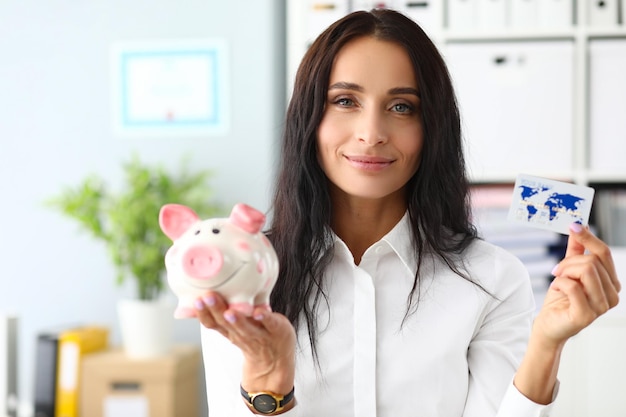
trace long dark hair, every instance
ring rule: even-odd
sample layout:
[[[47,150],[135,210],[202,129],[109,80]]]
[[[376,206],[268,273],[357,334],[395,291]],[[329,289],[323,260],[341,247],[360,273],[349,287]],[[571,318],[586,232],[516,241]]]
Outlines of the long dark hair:
[[[442,58],[434,44],[417,24],[402,14],[391,10],[376,9],[369,12],[361,11],[351,13],[333,24],[318,37],[306,53],[297,72],[292,97],[288,107],[283,135],[279,169],[272,209],[273,218],[269,233],[280,260],[280,275],[271,297],[272,309],[286,315],[296,328],[306,324],[314,353],[317,333],[316,312],[320,302],[327,302],[323,282],[324,270],[332,258],[331,203],[326,178],[317,161],[316,133],[323,116],[332,65],[339,50],[353,39],[366,36],[396,43],[404,47],[411,60],[420,92],[424,140],[420,168],[407,184],[407,204],[418,265],[412,291],[407,296],[407,315],[416,309],[419,296],[419,275],[424,255],[436,255],[460,276],[471,281],[464,273],[460,255],[476,237],[476,231],[469,219],[469,189],[462,149],[459,112],[449,74]]]

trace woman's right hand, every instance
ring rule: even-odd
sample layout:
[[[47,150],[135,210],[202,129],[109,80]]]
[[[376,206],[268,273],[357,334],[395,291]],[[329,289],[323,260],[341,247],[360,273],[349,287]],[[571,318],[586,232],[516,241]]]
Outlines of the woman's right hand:
[[[209,292],[195,302],[196,314],[201,324],[207,328],[216,330],[241,350],[244,356],[243,371],[241,385],[247,392],[269,391],[283,395],[289,393],[293,387],[295,372],[295,348],[296,338],[295,331],[292,325],[284,315],[272,312],[265,308],[256,307],[251,317],[247,317],[240,312],[229,308],[224,298],[215,292]]]

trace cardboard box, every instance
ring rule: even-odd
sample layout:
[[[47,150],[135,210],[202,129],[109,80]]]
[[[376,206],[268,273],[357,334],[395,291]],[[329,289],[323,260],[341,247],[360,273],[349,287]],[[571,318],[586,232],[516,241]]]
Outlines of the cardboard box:
[[[197,346],[174,346],[168,355],[152,359],[129,359],[120,348],[86,355],[82,364],[82,380],[79,400],[80,406],[80,417],[121,417],[125,416],[142,417],[198,417],[198,403],[200,352]]]

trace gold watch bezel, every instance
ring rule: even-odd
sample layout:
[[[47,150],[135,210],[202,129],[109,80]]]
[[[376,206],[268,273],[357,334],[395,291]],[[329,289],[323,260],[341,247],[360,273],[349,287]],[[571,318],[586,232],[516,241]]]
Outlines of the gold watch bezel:
[[[269,391],[248,392],[242,387],[240,387],[241,393],[249,407],[255,411],[264,415],[271,415],[281,411],[293,400],[294,394],[294,388],[286,395],[279,394]],[[261,405],[256,402],[260,399],[267,398],[267,397],[271,398],[274,404],[273,410],[259,408]]]

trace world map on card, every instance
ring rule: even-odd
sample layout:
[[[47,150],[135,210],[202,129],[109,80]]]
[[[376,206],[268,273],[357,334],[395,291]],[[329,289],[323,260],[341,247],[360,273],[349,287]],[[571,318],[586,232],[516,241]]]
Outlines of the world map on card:
[[[563,213],[571,217],[572,222],[583,224],[583,220],[580,210],[581,203],[586,200],[582,198],[571,194],[560,194],[552,191],[548,187],[534,188],[522,185],[520,187],[522,200],[528,203],[526,207],[529,222],[539,212],[539,208],[547,209],[548,221],[553,221],[559,214]]]
[[[568,234],[568,230],[571,223],[587,224],[589,217],[594,192],[593,188],[566,183],[543,178],[524,175],[519,175],[515,185],[512,202],[508,219],[531,226],[552,230],[559,233]]]

